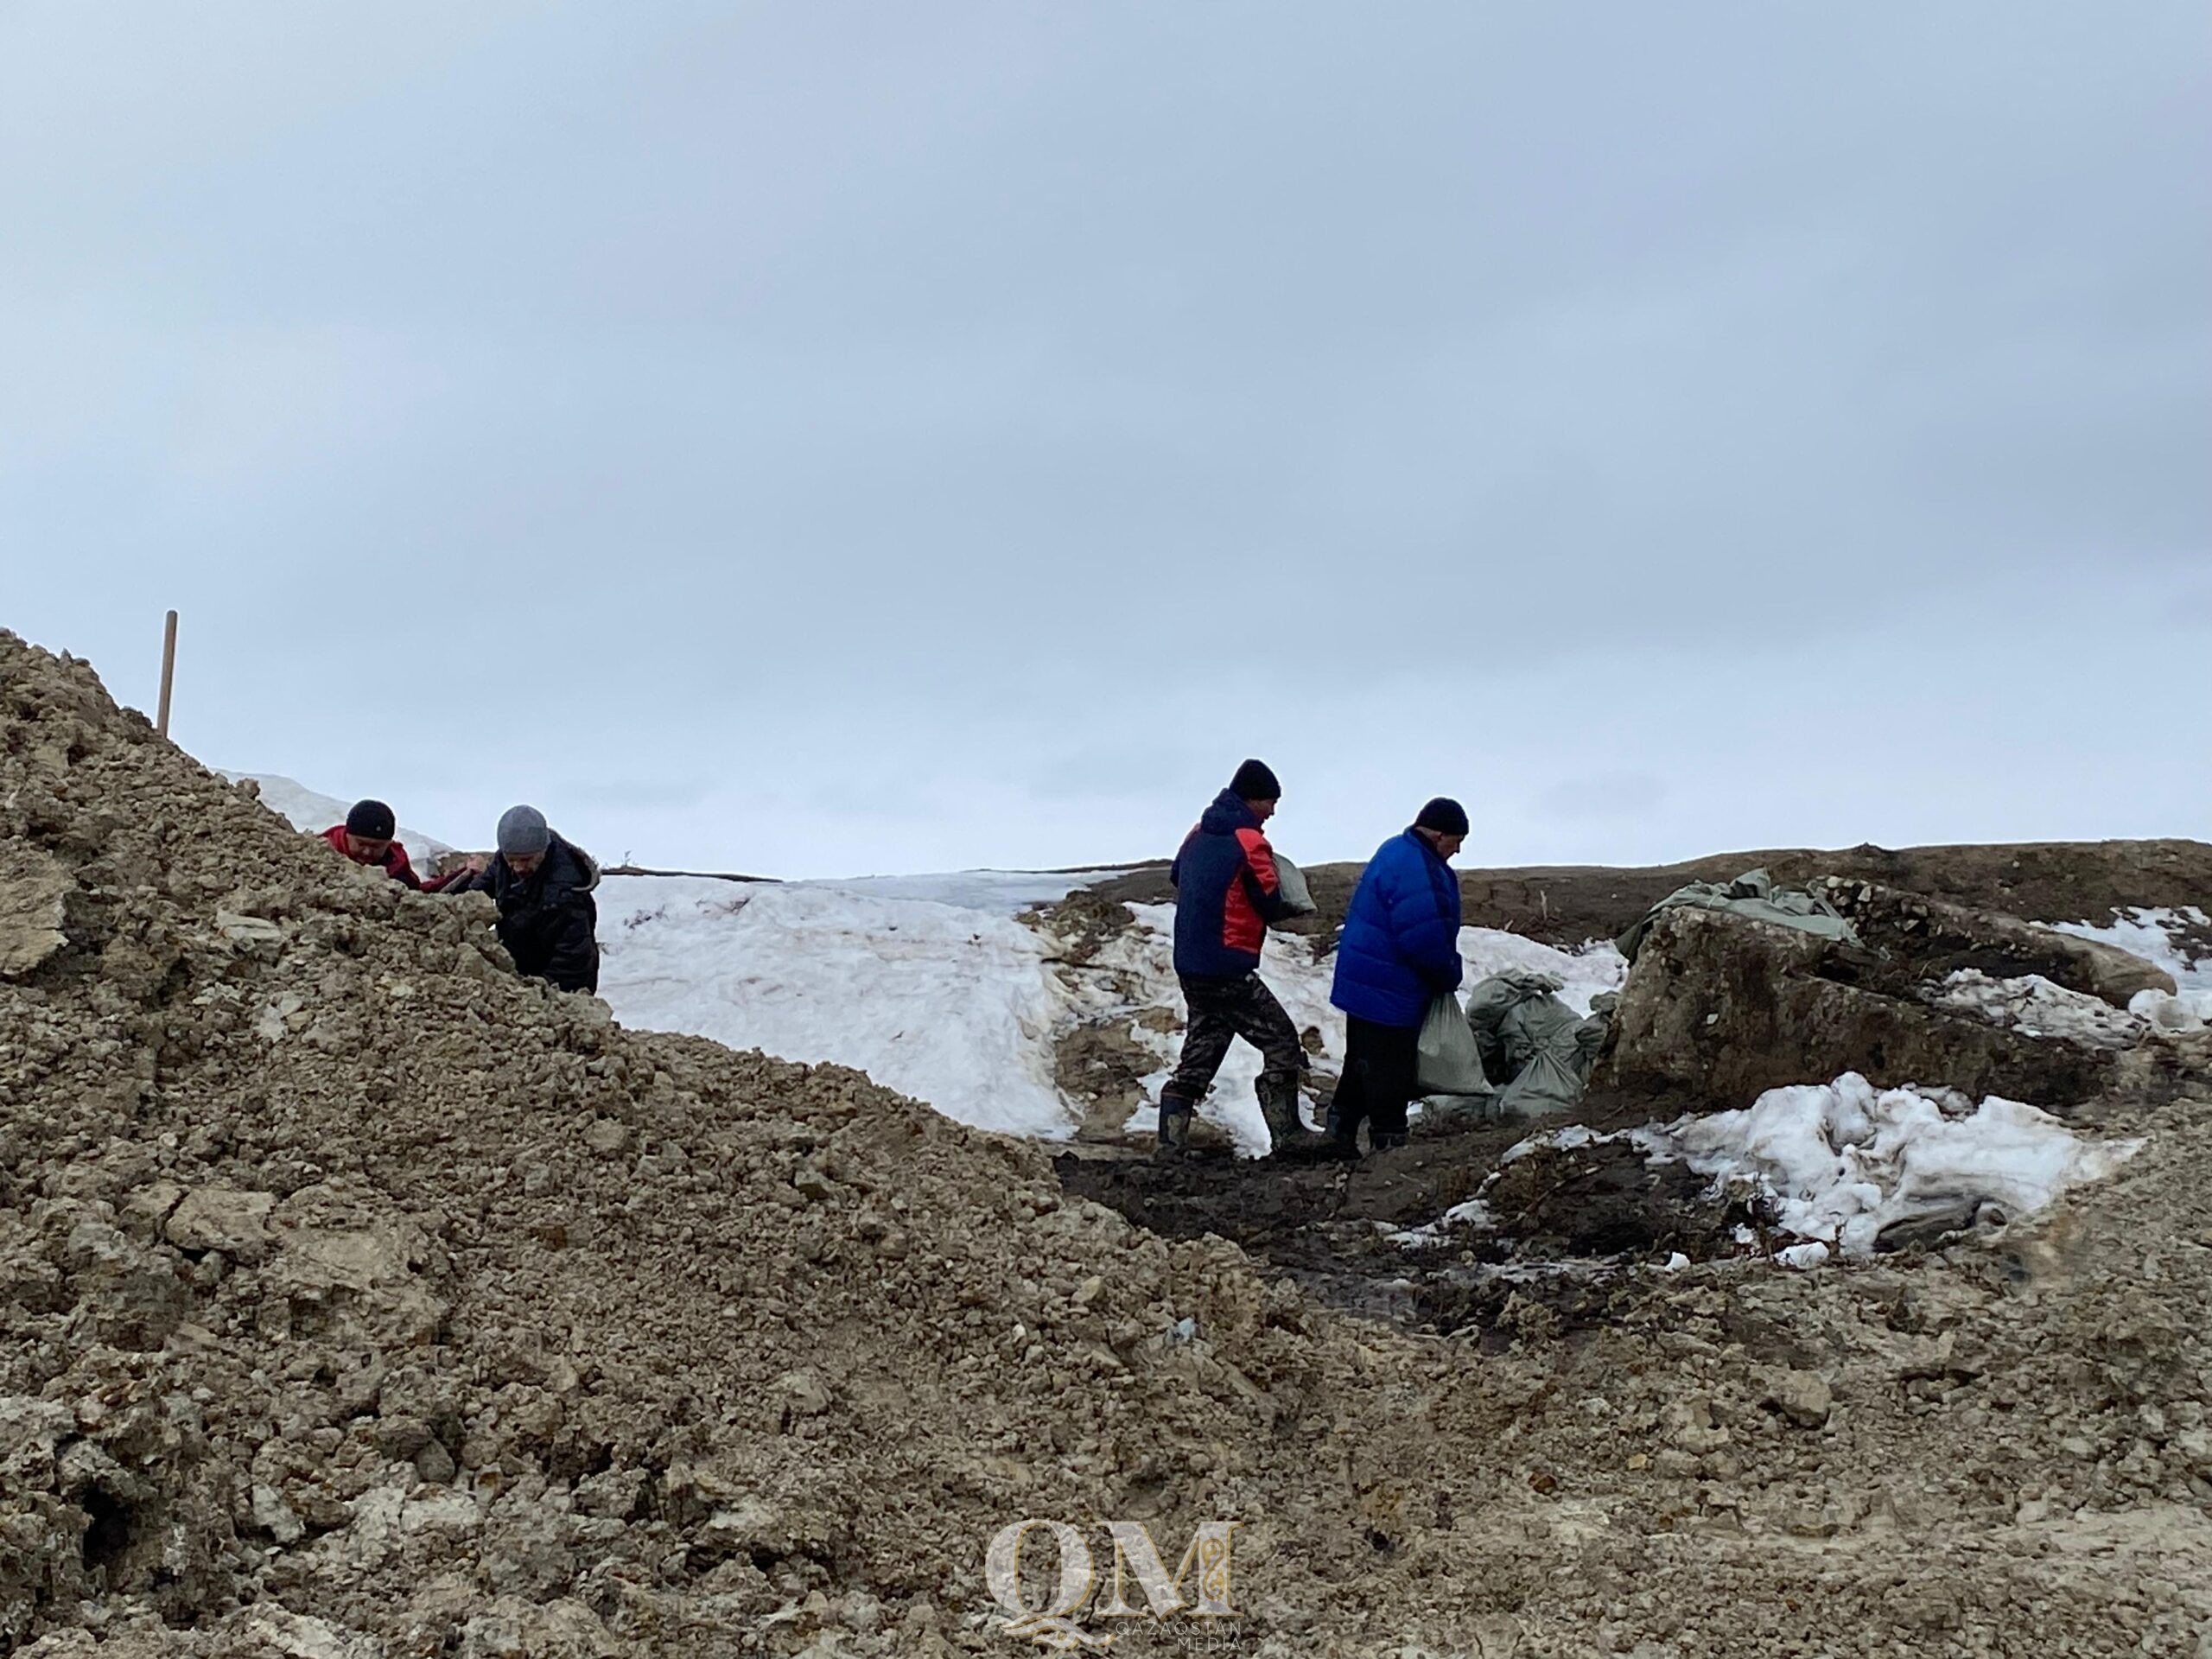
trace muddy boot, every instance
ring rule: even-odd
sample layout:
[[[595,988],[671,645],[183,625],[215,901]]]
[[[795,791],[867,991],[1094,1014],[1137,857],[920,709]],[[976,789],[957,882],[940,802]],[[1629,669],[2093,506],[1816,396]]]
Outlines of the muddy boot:
[[[1159,1109],[1159,1122],[1154,1157],[1162,1161],[1178,1160],[1188,1155],[1192,1110],[1190,1103],[1163,1098]]]
[[[1370,1149],[1371,1153],[1379,1153],[1405,1147],[1408,1143],[1408,1134],[1405,1132],[1376,1132],[1370,1128]]]
[[[1265,1089],[1260,1091],[1260,1102],[1270,1137],[1270,1153],[1274,1156],[1311,1157],[1326,1149],[1329,1138],[1307,1128],[1301,1121],[1295,1084],[1285,1090]]]

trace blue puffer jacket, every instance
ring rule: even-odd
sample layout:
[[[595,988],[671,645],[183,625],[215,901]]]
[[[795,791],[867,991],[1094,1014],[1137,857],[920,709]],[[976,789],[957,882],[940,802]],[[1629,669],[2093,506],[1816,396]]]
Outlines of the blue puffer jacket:
[[[1418,1026],[1433,996],[1456,989],[1463,975],[1457,942],[1462,912],[1457,877],[1427,840],[1410,828],[1379,848],[1365,868],[1351,902],[1338,944],[1331,1001],[1346,1014],[1393,1027]]]

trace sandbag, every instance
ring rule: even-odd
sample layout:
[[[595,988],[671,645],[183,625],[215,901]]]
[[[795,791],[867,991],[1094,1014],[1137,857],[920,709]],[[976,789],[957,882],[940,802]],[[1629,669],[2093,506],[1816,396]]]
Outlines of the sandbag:
[[[1294,913],[1313,914],[1318,908],[1312,898],[1306,878],[1296,865],[1278,853],[1273,856],[1279,883],[1278,896]]]
[[[1726,884],[1693,882],[1667,896],[1617,939],[1617,948],[1633,963],[1656,918],[1670,909],[1690,907],[1726,912],[1858,946],[1861,943],[1853,925],[1830,904],[1806,890],[1777,888],[1765,869],[1752,869]]]
[[[1444,993],[1433,1000],[1424,1019],[1418,1039],[1417,1087],[1421,1095],[1485,1095],[1490,1090],[1472,1030],[1455,994]]]
[[[1554,976],[1510,969],[1478,983],[1468,1000],[1467,1019],[1488,1078],[1499,1088],[1496,1103],[1499,1112],[1534,1117],[1567,1110],[1580,1102],[1609,1029],[1610,996],[1595,1000],[1591,1016],[1580,1015],[1556,995],[1563,983]]]

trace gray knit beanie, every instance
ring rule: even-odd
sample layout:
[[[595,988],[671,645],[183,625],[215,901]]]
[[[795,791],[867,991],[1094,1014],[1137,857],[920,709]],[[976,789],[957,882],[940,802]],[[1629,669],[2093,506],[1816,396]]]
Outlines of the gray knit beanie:
[[[545,817],[535,808],[523,804],[511,808],[499,820],[497,833],[498,849],[501,855],[527,856],[543,853],[550,843],[550,833]]]

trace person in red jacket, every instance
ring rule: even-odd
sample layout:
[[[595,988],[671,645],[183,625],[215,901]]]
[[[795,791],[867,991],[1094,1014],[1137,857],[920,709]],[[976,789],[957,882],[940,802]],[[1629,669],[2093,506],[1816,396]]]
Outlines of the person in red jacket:
[[[379,800],[365,799],[357,802],[349,811],[345,823],[323,831],[321,838],[348,860],[365,867],[378,868],[411,889],[421,890],[424,884],[414,871],[404,844],[396,840],[396,821],[392,808]]]
[[[1306,1060],[1295,1024],[1257,975],[1267,925],[1289,915],[1263,825],[1274,812],[1282,791],[1274,773],[1262,760],[1247,760],[1184,841],[1169,874],[1176,893],[1173,963],[1189,1013],[1179,1065],[1160,1093],[1157,1155],[1170,1160],[1185,1154],[1196,1106],[1205,1096],[1234,1039],[1241,1037],[1261,1052],[1264,1065],[1255,1086],[1275,1154],[1303,1154],[1322,1143],[1299,1116],[1299,1079]]]

